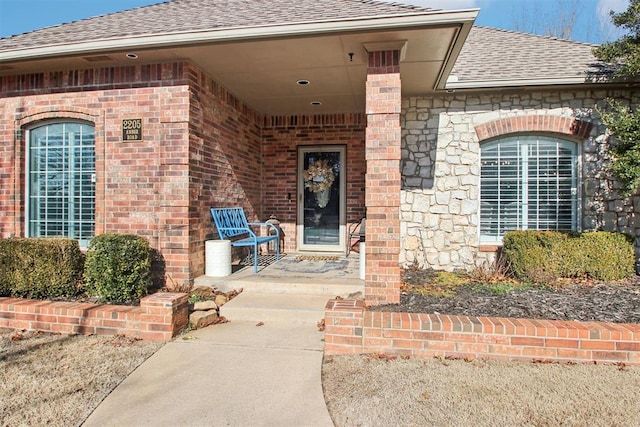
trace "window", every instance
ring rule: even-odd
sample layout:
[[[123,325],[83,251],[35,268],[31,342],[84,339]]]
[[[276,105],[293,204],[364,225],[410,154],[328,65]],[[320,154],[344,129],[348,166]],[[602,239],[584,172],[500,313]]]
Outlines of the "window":
[[[77,122],[65,122],[48,124],[31,129],[28,134],[27,155],[27,174],[26,235],[32,237],[67,237],[79,240],[80,245],[85,247],[94,234],[95,216],[95,135],[93,126]]]
[[[510,136],[486,143],[481,146],[481,177],[480,242],[500,242],[507,231],[526,229],[571,231],[577,228],[578,185],[577,168],[578,160],[577,147],[575,143],[547,136]]]

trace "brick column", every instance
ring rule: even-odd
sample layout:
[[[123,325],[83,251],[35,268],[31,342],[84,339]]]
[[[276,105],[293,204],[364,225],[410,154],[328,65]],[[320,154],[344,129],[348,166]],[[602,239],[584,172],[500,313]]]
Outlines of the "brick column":
[[[368,304],[393,303],[400,301],[400,275],[399,258],[400,246],[401,134],[400,121],[401,99],[401,86],[399,70],[400,50],[369,51],[366,90],[366,111],[367,117],[366,140],[366,234],[366,258],[365,299]]]

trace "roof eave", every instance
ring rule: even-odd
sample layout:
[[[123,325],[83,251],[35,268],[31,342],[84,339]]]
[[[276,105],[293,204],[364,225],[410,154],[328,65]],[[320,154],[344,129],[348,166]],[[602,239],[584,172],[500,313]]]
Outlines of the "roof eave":
[[[475,15],[473,20],[469,20],[462,23],[460,28],[455,37],[451,42],[449,49],[441,70],[440,74],[439,74],[434,87],[435,90],[442,90],[446,88],[448,78],[452,71],[463,47],[472,28],[475,19]],[[475,12],[476,17],[480,9],[475,9],[468,12]]]
[[[32,48],[7,50],[1,52],[0,63],[24,60],[72,55],[137,48],[159,48],[197,44],[279,37],[291,37],[343,32],[391,30],[395,28],[407,28],[451,24],[472,26],[479,9],[452,11],[432,11],[406,15],[313,22],[282,25],[271,25],[237,28],[218,29],[210,31],[181,32],[156,35],[147,35],[107,39],[65,44],[58,44]]]

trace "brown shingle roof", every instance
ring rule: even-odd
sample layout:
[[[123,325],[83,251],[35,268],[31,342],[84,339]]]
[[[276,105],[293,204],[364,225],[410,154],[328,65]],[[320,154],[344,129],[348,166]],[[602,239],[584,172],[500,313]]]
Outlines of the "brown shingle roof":
[[[485,27],[473,27],[454,67],[451,76],[456,76],[459,83],[544,79],[587,78],[586,71],[592,69],[592,65],[597,62],[592,53],[594,45],[559,39]],[[450,80],[449,86],[456,84]]]
[[[50,27],[11,37],[0,39],[0,51],[33,47],[39,47],[126,37],[220,29],[292,24],[304,22],[316,22],[412,14],[433,11],[432,9],[368,0],[172,0],[166,2]]]
[[[353,20],[386,16],[403,16],[433,12],[433,9],[369,0],[170,0],[161,3],[60,25],[6,38],[0,39],[0,52],[18,49],[25,49],[113,39],[237,28],[246,28],[339,20]],[[451,73],[458,80],[449,82],[446,87],[481,86],[499,86],[508,81],[531,80],[585,79],[587,70],[597,61],[591,52],[594,45],[486,27],[473,27]]]

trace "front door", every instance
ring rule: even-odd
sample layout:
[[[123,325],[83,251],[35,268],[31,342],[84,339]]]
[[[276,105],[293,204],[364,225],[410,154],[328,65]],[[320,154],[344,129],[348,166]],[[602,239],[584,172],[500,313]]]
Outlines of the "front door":
[[[298,157],[298,247],[299,251],[340,252],[345,251],[345,224],[346,220],[345,195],[346,180],[345,171],[345,146],[315,146],[313,147],[300,147]]]

